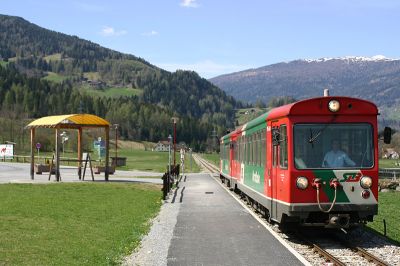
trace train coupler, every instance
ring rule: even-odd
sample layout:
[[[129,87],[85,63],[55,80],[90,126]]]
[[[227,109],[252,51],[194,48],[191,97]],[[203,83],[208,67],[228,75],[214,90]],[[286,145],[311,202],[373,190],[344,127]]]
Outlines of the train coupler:
[[[348,214],[330,214],[329,217],[329,223],[327,227],[332,228],[345,228],[349,227],[350,215]]]

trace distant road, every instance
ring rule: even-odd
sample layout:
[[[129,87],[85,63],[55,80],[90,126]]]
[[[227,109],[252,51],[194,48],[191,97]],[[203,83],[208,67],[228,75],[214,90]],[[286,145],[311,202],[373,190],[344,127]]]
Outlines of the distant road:
[[[55,179],[53,174],[50,181],[48,181],[48,173],[44,173],[40,175],[35,174],[35,180],[30,180],[30,164],[26,163],[14,163],[0,162],[0,183],[53,183]],[[161,177],[163,173],[135,171],[123,171],[117,170],[115,174],[108,177],[111,182],[130,182],[149,183],[162,184]],[[66,166],[62,166],[60,170],[61,177],[63,182],[83,182],[78,179],[77,171],[77,167]],[[95,181],[104,181],[104,174],[95,174],[94,177]],[[85,181],[91,181],[90,168],[86,169]],[[145,178],[136,178],[138,177],[147,177]]]

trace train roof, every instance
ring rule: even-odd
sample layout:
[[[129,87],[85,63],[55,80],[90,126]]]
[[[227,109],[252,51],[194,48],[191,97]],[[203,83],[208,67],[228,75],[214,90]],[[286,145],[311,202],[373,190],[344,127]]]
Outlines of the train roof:
[[[368,101],[356,98],[339,96],[329,96],[327,97],[321,97],[308,99],[297,102],[272,109],[268,115],[267,120],[277,119],[278,118],[287,116],[306,115],[330,115],[334,114],[341,115],[378,115],[378,110],[377,106],[373,103]],[[340,108],[338,112],[333,113],[329,110],[328,105],[331,100],[337,100],[340,104]]]
[[[327,97],[320,97],[302,100],[297,102],[274,108],[258,117],[239,127],[230,133],[220,138],[224,141],[226,141],[245,130],[247,130],[262,124],[264,121],[269,120],[277,119],[282,117],[302,115],[331,115],[335,114],[340,115],[378,115],[378,108],[374,103],[361,99],[342,96],[329,96]],[[338,100],[341,106],[338,112],[333,113],[329,110],[328,105],[331,100]]]

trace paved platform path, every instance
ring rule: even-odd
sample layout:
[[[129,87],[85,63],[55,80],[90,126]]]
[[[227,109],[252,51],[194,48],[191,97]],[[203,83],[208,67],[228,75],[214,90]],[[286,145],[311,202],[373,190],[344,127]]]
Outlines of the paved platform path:
[[[189,174],[180,184],[176,194],[170,204],[181,204],[171,243],[169,247],[167,261],[168,265],[303,265],[300,261],[291,253],[260,224],[226,191],[219,185],[215,179],[208,174]]]
[[[53,174],[50,179],[52,180],[48,181],[48,172],[40,175],[35,174],[34,180],[31,180],[30,175],[30,164],[24,163],[16,163],[0,162],[0,184],[3,183],[55,183],[55,178]],[[109,175],[109,182],[127,182],[150,183],[162,184],[162,180],[161,177],[163,173],[136,171],[125,171],[117,170],[114,175]],[[86,168],[85,181],[80,181],[77,172],[77,167],[71,166],[61,166],[60,173],[62,178],[62,182],[92,182],[91,174],[89,168]],[[94,178],[96,182],[104,182],[104,173],[99,174],[95,174]],[[136,178],[138,177],[147,177],[145,178]]]

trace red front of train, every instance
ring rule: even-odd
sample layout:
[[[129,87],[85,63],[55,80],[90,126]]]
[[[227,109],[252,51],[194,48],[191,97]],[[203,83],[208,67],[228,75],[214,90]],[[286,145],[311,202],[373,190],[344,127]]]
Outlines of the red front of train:
[[[378,157],[377,108],[373,103],[359,99],[344,97],[321,97],[301,101],[273,109],[257,121],[250,122],[230,134],[229,143],[230,154],[229,158],[230,170],[229,174],[221,172],[221,177],[230,186],[242,192],[273,220],[280,222],[290,222],[303,224],[346,227],[371,220],[377,212],[378,202]]]

